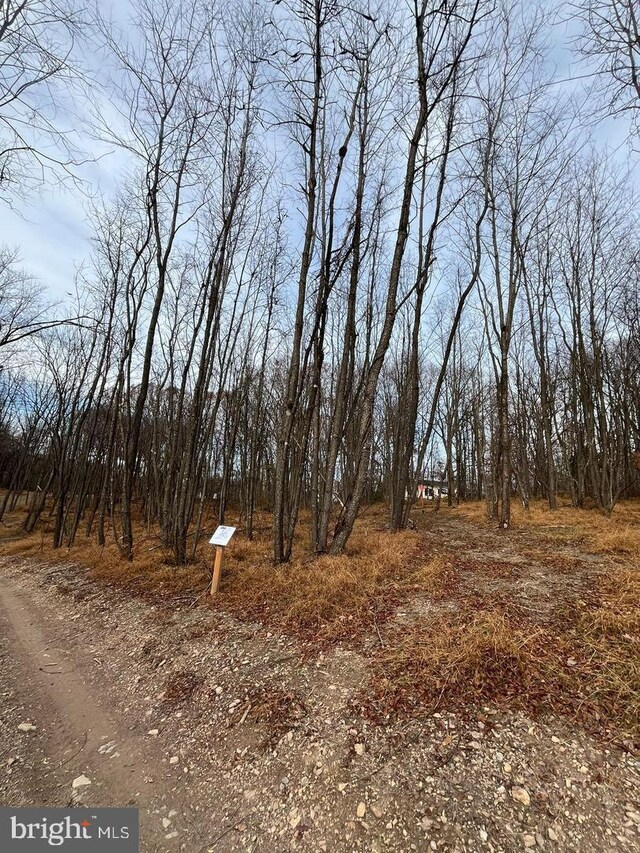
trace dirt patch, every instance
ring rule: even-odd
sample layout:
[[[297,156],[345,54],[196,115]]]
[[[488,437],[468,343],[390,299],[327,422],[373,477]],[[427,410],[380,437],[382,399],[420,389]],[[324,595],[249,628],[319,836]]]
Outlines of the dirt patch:
[[[458,511],[419,514],[421,530],[396,535],[373,526],[360,530],[346,558],[304,558],[275,571],[265,541],[237,544],[237,559],[229,557],[215,606],[207,604],[208,566],[204,563],[179,571],[157,562],[86,568],[67,562],[4,562],[4,569],[47,635],[64,644],[96,707],[114,710],[119,729],[134,734],[151,758],[147,778],[161,781],[159,804],[149,805],[144,779],[130,797],[144,806],[154,833],[169,819],[167,842],[191,850],[447,850],[522,850],[525,845],[567,850],[637,849],[640,777],[632,749],[640,717],[638,571],[627,549],[595,553],[583,523],[563,524],[542,514],[542,529],[519,520],[517,529],[503,532]],[[69,781],[38,787],[36,770],[44,754],[53,775],[73,751],[68,744],[29,756],[29,741],[14,749],[15,732],[0,722],[7,758],[15,752],[23,758],[7,768],[8,802],[52,802]],[[9,654],[4,661],[5,680],[17,694],[29,663],[15,674]],[[27,695],[14,705],[22,720],[29,702]],[[92,758],[87,767],[98,775],[104,766]],[[42,699],[42,720],[47,720],[47,698]]]
[[[562,712],[594,731],[633,745],[640,737],[640,576],[621,556],[616,562],[602,557],[597,561],[577,553],[574,544],[549,548],[544,536],[531,531],[499,531],[484,524],[441,512],[423,518],[427,541],[456,539],[455,554],[449,556],[451,582],[442,586],[439,609],[428,618],[404,618],[399,632],[393,622],[381,641],[384,648],[372,659],[373,676],[366,691],[372,699],[372,714],[378,718],[388,711],[412,714],[424,707],[479,707],[484,702],[525,709],[531,713]]]
[[[261,746],[265,749],[272,748],[286,735],[299,726],[301,722],[307,715],[308,711],[301,696],[294,692],[276,688],[271,685],[261,687],[251,691],[247,697],[247,704],[238,710],[235,721],[242,725],[250,715],[252,720],[265,729],[265,736]]]
[[[640,774],[632,756],[562,721],[503,710],[488,702],[474,708],[432,710],[427,702],[410,714],[387,712],[375,723],[363,712],[361,691],[374,655],[392,652],[381,627],[382,647],[374,629],[360,652],[340,645],[302,657],[296,640],[258,622],[239,621],[219,610],[178,604],[159,632],[158,619],[166,609],[100,585],[78,567],[4,561],[1,570],[25,608],[24,617],[37,622],[45,642],[65,649],[66,659],[81,675],[92,706],[115,717],[119,732],[128,732],[144,749],[143,779],[121,777],[113,796],[139,804],[144,814],[142,851],[243,851],[331,850],[339,852],[436,849],[453,853],[490,848],[516,853],[531,839],[560,851],[619,849],[635,849],[639,837],[634,819]],[[56,730],[48,716],[51,699],[46,690],[38,703],[24,686],[32,680],[35,659],[22,659],[19,671],[10,669],[15,656],[12,649],[1,660],[4,691],[15,691],[0,717],[0,779],[4,802],[56,804],[73,776],[84,771],[93,781],[86,794],[87,804],[98,804],[106,795],[110,753],[80,750],[78,767],[63,763],[82,745],[82,738],[64,746],[47,737],[38,745],[25,734],[16,744],[16,725],[29,715],[40,731]],[[455,599],[438,601],[425,610],[429,597],[409,596],[402,606],[406,634],[416,622],[457,606]],[[188,672],[202,683],[174,706],[166,703],[168,684],[184,684]],[[59,595],[50,581],[59,574],[81,596]],[[44,765],[52,776],[52,785],[37,785]],[[514,798],[512,791],[521,788],[527,792],[528,806]],[[395,630],[393,618],[385,623],[387,632]]]

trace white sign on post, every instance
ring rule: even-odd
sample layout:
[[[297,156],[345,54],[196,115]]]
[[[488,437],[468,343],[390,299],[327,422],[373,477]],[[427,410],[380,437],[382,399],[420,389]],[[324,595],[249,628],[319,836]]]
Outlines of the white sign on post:
[[[221,525],[218,527],[210,540],[210,544],[223,547],[228,545],[236,530],[236,527]]]

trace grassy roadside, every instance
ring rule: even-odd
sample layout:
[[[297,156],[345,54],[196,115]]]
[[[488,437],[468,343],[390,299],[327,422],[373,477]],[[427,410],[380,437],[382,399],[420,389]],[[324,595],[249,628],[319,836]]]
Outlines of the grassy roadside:
[[[362,692],[366,712],[381,720],[388,714],[415,714],[439,707],[476,707],[487,703],[534,712],[566,713],[593,729],[628,739],[640,740],[640,503],[622,503],[609,519],[596,512],[564,506],[552,514],[540,502],[528,511],[515,507],[513,531],[502,533],[487,522],[482,503],[415,514],[423,530],[393,533],[385,529],[384,507],[374,507],[360,519],[345,555],[315,557],[307,550],[306,519],[301,522],[295,560],[285,566],[274,566],[271,559],[269,517],[261,517],[256,537],[249,542],[240,530],[227,551],[221,589],[214,606],[298,637],[308,654],[339,642],[355,645],[370,660],[370,681]],[[193,563],[180,569],[169,565],[154,531],[139,531],[137,557],[132,563],[122,562],[114,543],[101,548],[83,539],[71,551],[50,549],[46,532],[7,542],[1,543],[2,552],[86,565],[96,580],[170,606],[183,602],[208,604],[211,548],[203,542]],[[529,584],[545,585],[545,578],[556,599],[552,621],[521,605]]]

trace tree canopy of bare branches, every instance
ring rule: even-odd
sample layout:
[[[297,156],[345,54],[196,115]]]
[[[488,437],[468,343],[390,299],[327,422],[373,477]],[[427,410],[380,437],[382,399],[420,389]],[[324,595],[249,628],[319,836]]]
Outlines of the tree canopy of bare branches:
[[[640,405],[638,326],[639,221],[632,171],[586,134],[554,72],[550,6],[485,0],[411,0],[399,6],[380,0],[295,0],[216,3],[137,0],[119,27],[98,14],[87,24],[102,62],[93,136],[117,152],[116,188],[88,208],[92,261],[79,272],[71,323],[52,319],[47,298],[9,252],[0,255],[0,348],[13,357],[0,372],[0,517],[27,493],[26,530],[52,518],[54,546],[71,546],[78,536],[115,541],[124,559],[135,559],[141,530],[152,531],[175,565],[191,561],[206,528],[237,512],[250,539],[260,512],[268,514],[274,564],[287,564],[300,543],[301,517],[311,554],[343,554],[359,516],[372,501],[385,500],[391,529],[409,526],[416,500],[483,500],[497,527],[510,527],[512,502],[544,498],[554,511],[560,495],[609,513],[622,497],[639,495]],[[27,102],[44,121],[46,95],[71,81],[70,57],[79,19],[69,8],[30,1],[3,4],[0,54],[5,100],[0,99],[1,189],[46,160],[45,136],[58,152],[60,125],[34,120],[39,136],[21,153],[15,124]],[[605,111],[639,115],[637,7],[622,0],[587,0],[580,6],[587,26],[581,44],[603,74],[599,106]]]

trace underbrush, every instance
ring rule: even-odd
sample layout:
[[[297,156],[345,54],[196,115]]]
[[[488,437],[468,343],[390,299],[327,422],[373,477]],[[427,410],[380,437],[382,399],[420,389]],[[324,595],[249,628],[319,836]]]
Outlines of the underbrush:
[[[586,702],[594,702],[606,712],[609,718],[616,720],[640,737],[640,570],[636,563],[620,565],[612,565],[599,576],[597,583],[598,603],[594,608],[586,609],[581,615],[576,627],[583,655],[589,662],[587,671]]]
[[[451,571],[450,564],[443,555],[425,555],[421,547],[421,535],[414,531],[390,532],[363,527],[354,532],[348,551],[345,555],[296,559],[283,566],[274,566],[270,560],[256,561],[231,554],[219,595],[221,606],[246,618],[261,618],[318,645],[327,644],[359,635],[384,623],[402,599],[417,593],[436,595],[444,587],[447,574]]]
[[[93,540],[79,534],[72,548],[52,549],[48,522],[39,532],[3,544],[3,553],[44,558],[54,562],[75,562],[90,567],[93,578],[162,604],[201,600],[228,611],[241,618],[262,620],[281,630],[294,634],[315,645],[326,645],[356,637],[383,624],[400,600],[417,591],[436,597],[441,595],[452,567],[444,556],[424,552],[422,535],[415,531],[393,532],[383,527],[387,517],[383,506],[372,506],[359,521],[342,556],[315,556],[308,544],[309,516],[303,511],[296,537],[294,556],[288,564],[274,566],[271,547],[271,518],[266,514],[257,515],[257,534],[248,541],[238,520],[230,517],[227,522],[240,528],[225,551],[220,590],[213,601],[208,594],[214,550],[204,538],[198,547],[194,562],[180,568],[170,564],[171,556],[162,546],[157,535],[139,525],[135,531],[135,558],[131,561],[123,560],[113,540],[100,548]]]
[[[389,713],[422,714],[441,707],[458,708],[479,707],[488,703],[535,713],[553,712],[568,714],[601,735],[606,731],[640,742],[640,574],[633,566],[612,566],[598,578],[592,599],[565,613],[565,624],[541,625],[523,617],[518,608],[499,603],[477,610],[463,605],[457,611],[443,610],[427,623],[415,626],[411,631],[395,632],[385,638],[385,648],[372,663],[371,691],[364,704],[369,714],[380,721]]]
[[[529,708],[534,694],[541,703],[549,699],[558,690],[560,671],[574,650],[567,644],[561,649],[545,629],[520,627],[503,612],[495,610],[472,613],[443,611],[427,624],[417,626],[412,630],[395,633],[387,637],[386,648],[373,664],[377,698],[381,708],[392,708],[405,712],[435,710],[442,705],[449,707],[474,703],[508,703]]]
[[[161,603],[167,603],[185,598],[194,599],[204,592],[210,582],[210,572],[206,564],[201,561],[178,567],[170,564],[166,552],[158,546],[157,538],[151,534],[139,532],[135,559],[131,561],[124,560],[113,541],[104,546],[98,546],[93,539],[79,536],[71,549],[65,547],[54,549],[51,545],[49,536],[37,532],[19,539],[2,542],[2,553],[6,555],[39,558],[55,563],[75,563],[89,568],[94,579],[108,585],[112,585],[138,596]]]
[[[610,517],[593,506],[582,508],[573,507],[566,500],[559,500],[559,508],[552,512],[543,500],[532,501],[526,510],[518,500],[512,500],[512,522],[515,529],[541,534],[557,542],[583,542],[592,553],[640,557],[640,501],[622,501],[615,506]],[[485,502],[471,502],[458,505],[454,512],[473,523],[496,524],[487,521],[486,506]]]
[[[255,536],[250,542],[240,528],[226,551],[219,594],[212,601],[208,594],[214,550],[203,540],[193,563],[176,568],[154,532],[137,527],[135,560],[123,561],[114,542],[101,548],[82,536],[72,549],[51,549],[48,530],[20,538],[4,533],[2,552],[86,565],[96,580],[168,606],[200,602],[300,638],[307,654],[343,641],[355,644],[370,660],[371,679],[362,692],[366,712],[380,721],[393,714],[422,714],[440,707],[474,708],[489,703],[532,713],[550,711],[567,714],[594,729],[640,738],[640,502],[618,506],[610,519],[595,511],[563,506],[553,513],[538,502],[527,511],[514,505],[514,535],[495,532],[495,543],[521,558],[514,564],[474,557],[474,533],[454,523],[460,517],[488,531],[484,504],[468,504],[451,511],[442,506],[438,518],[448,522],[440,542],[417,531],[392,532],[384,528],[385,509],[373,506],[358,522],[344,556],[312,555],[308,543],[309,516],[302,514],[292,561],[276,567],[272,560],[269,516],[258,517]],[[548,572],[570,576],[572,587],[581,591],[553,602],[553,619],[537,616],[518,599],[518,585],[526,584],[528,562]],[[412,615],[400,623],[395,617],[401,610]],[[455,554],[447,543],[450,535],[457,540]]]

